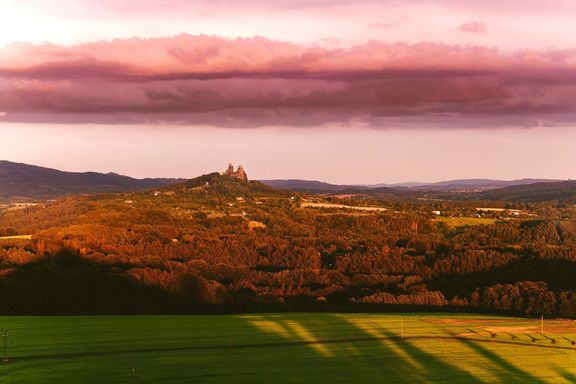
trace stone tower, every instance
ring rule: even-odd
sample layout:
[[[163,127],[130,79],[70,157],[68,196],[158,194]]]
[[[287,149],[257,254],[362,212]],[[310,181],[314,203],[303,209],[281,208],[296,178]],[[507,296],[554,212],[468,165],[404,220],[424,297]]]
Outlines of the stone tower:
[[[234,177],[243,181],[248,181],[248,178],[246,173],[244,170],[242,165],[239,165],[236,171],[234,171],[234,169],[233,164],[229,163],[227,168],[225,172],[223,172],[223,175],[231,176]]]
[[[223,173],[224,175],[233,176],[234,174],[234,168],[232,163],[229,163],[228,166],[227,170]]]
[[[236,172],[235,171],[233,176],[239,179],[244,181],[248,181],[248,178],[246,173],[244,170],[242,165],[239,165]]]

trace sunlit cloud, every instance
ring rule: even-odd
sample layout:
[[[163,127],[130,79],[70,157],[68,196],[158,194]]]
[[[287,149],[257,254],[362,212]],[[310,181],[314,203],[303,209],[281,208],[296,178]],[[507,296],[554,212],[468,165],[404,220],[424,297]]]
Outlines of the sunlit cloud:
[[[462,24],[459,26],[460,31],[469,33],[478,34],[486,32],[487,28],[486,29],[486,24],[483,22],[474,21],[470,21]]]
[[[47,44],[12,44],[0,51],[0,106],[16,121],[24,114],[42,116],[49,121],[59,114],[72,114],[92,122],[128,121],[145,122],[179,121],[190,123],[210,123],[211,116],[220,115],[218,124],[263,125],[275,120],[282,124],[307,125],[347,121],[351,118],[363,117],[368,121],[377,121],[381,116],[498,115],[521,115],[526,120],[551,120],[550,114],[569,114],[576,110],[576,89],[572,85],[576,72],[576,52],[571,50],[546,52],[528,51],[511,54],[480,46],[460,46],[432,43],[416,44],[373,42],[348,48],[304,45],[261,38],[237,39],[182,34],[173,38],[137,39],[106,41],[70,46]]]
[[[116,0],[25,0],[3,0],[0,15],[0,46],[18,41],[39,43],[45,41],[62,44],[76,44],[87,41],[110,40],[118,38],[170,36],[182,33],[199,34],[203,33],[229,37],[246,37],[263,36],[270,39],[295,42],[303,44],[316,44],[325,39],[337,39],[346,47],[365,43],[375,38],[383,38],[391,42],[401,41],[412,44],[427,41],[449,44],[468,44],[469,35],[454,33],[454,28],[472,16],[491,27],[482,36],[482,44],[512,51],[523,49],[545,49],[550,46],[567,49],[573,45],[574,24],[572,15],[576,12],[576,2],[569,0],[556,0],[551,4],[530,0],[515,1],[417,0],[301,1],[291,0],[268,1],[258,0],[236,1],[222,0],[214,1],[202,0],[188,1],[180,0],[152,1]]]

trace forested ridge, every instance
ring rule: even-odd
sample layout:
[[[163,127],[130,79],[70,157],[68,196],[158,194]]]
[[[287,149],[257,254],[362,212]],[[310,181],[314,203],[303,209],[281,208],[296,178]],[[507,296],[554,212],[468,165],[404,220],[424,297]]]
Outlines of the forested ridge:
[[[0,236],[33,234],[32,240],[1,240],[0,245],[0,313],[178,313],[281,310],[356,310],[423,309],[462,310],[511,313],[522,315],[576,317],[576,207],[554,203],[514,203],[471,201],[377,200],[349,197],[338,203],[387,207],[387,212],[369,212],[338,208],[303,208],[301,202],[308,196],[272,188],[256,182],[245,182],[215,173],[155,191],[74,197],[14,211],[0,212]],[[477,211],[488,203],[501,210]]]
[[[137,179],[113,173],[81,172],[66,172],[54,169],[0,160],[0,202],[16,199],[32,200],[37,199],[52,199],[75,194],[89,194],[103,192],[118,192],[133,191],[164,186],[182,181],[177,179]]]

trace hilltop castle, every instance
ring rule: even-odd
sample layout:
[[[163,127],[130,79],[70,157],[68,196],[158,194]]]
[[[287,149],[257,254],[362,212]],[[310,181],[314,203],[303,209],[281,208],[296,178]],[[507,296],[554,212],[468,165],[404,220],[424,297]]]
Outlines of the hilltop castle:
[[[248,178],[246,173],[244,170],[242,165],[239,165],[236,171],[234,171],[234,169],[233,164],[229,163],[227,170],[222,174],[237,178],[243,181],[248,181]]]

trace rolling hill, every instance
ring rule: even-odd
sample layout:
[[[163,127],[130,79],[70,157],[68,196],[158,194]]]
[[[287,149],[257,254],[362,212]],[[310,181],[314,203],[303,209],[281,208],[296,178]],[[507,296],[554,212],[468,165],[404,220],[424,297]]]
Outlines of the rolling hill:
[[[560,180],[540,179],[525,179],[507,180],[485,179],[461,179],[449,180],[431,183],[421,182],[387,183],[383,183],[367,185],[349,185],[333,184],[315,180],[285,179],[277,179],[275,180],[261,180],[262,183],[273,187],[305,192],[313,192],[320,193],[350,191],[391,191],[391,189],[421,191],[442,191],[465,190],[484,190],[501,188],[519,185],[526,185],[545,182],[556,182]]]
[[[286,179],[252,181],[245,183],[230,183],[228,179],[216,177],[217,174],[211,174],[187,181],[183,179],[155,178],[138,179],[114,173],[80,172],[67,172],[54,169],[0,160],[0,201],[19,200],[49,200],[69,195],[90,194],[105,192],[129,192],[174,185],[175,189],[181,186],[214,181],[211,189],[218,188],[212,192],[241,196],[248,192],[266,193],[275,188],[285,190],[313,193],[339,193],[388,195],[403,198],[415,198],[428,193],[442,194],[444,198],[455,198],[444,196],[448,193],[466,192],[473,197],[496,200],[537,201],[576,201],[576,181],[564,181],[537,179],[521,179],[508,181],[487,179],[465,179],[451,180],[434,183],[415,183],[356,185],[346,185],[334,184],[313,180]]]
[[[276,195],[285,197],[291,195],[290,191],[283,189],[272,187],[261,182],[252,180],[248,181],[241,180],[233,176],[227,175],[223,175],[217,172],[207,174],[165,187],[164,190],[168,191],[195,192],[196,198],[200,195],[204,195],[224,197],[244,197],[244,198],[257,196]]]
[[[546,182],[524,185],[520,185],[486,191],[482,193],[483,197],[495,200],[509,200],[530,202],[549,201],[558,201],[568,203],[572,203],[576,202],[576,181],[572,180],[557,182]]]
[[[309,180],[291,179],[283,180],[277,179],[279,180],[260,180],[260,182],[271,187],[306,192],[335,192],[353,189],[367,189],[370,187],[365,187],[354,185],[339,185],[313,180]]]
[[[484,190],[500,188],[519,185],[526,185],[543,182],[556,182],[560,180],[540,179],[535,179],[527,178],[525,179],[506,180],[486,179],[460,179],[450,180],[433,183],[424,183],[420,185],[408,185],[410,188],[428,190],[443,190],[466,189],[471,189]],[[393,186],[402,186],[401,184]]]
[[[66,172],[54,169],[6,161],[0,161],[0,199],[6,200],[15,199],[52,199],[68,195],[79,194],[89,194],[103,192],[121,192],[134,191],[165,186],[182,180],[175,179],[137,179],[113,173],[106,174],[93,172]]]

